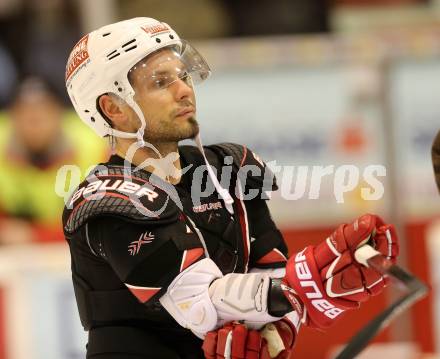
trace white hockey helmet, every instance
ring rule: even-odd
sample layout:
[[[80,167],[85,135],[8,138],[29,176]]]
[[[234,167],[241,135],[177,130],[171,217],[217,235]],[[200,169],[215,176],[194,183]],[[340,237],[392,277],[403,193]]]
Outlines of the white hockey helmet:
[[[193,48],[176,34],[169,25],[151,18],[140,17],[111,24],[100,28],[84,36],[74,47],[67,62],[65,79],[67,90],[74,107],[80,118],[96,132],[101,138],[108,135],[126,138],[137,138],[142,142],[143,135],[145,128],[145,120],[141,110],[134,99],[135,91],[128,80],[128,73],[137,63],[156,51],[166,47],[173,47],[180,55],[186,67],[186,71],[195,82],[203,80],[209,76],[210,69],[203,57]],[[98,100],[100,96],[107,93],[114,93],[123,99],[137,114],[141,122],[141,126],[136,133],[127,133],[113,129],[98,109]]]

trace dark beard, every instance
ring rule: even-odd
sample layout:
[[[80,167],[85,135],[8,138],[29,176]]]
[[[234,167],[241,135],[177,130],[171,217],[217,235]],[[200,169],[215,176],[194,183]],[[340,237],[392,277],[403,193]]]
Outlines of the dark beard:
[[[199,126],[197,120],[193,117],[192,117],[188,119],[188,121],[191,125],[192,133],[188,136],[186,138],[182,138],[181,140],[186,139],[193,139],[199,132]]]
[[[193,139],[199,132],[199,126],[197,121],[195,117],[191,117],[186,120],[187,122],[186,126],[181,126],[177,127],[174,122],[168,122],[153,132],[148,130],[147,126],[144,136],[144,140],[148,142],[154,143],[161,142],[178,142],[187,139]]]

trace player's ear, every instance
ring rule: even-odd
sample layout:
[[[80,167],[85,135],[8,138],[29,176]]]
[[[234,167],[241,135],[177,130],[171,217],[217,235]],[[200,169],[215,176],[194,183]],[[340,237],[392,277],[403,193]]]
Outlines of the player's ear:
[[[101,114],[111,123],[112,127],[116,129],[122,126],[127,122],[128,118],[125,102],[117,96],[112,94],[105,94],[100,96],[98,100],[98,104]]]

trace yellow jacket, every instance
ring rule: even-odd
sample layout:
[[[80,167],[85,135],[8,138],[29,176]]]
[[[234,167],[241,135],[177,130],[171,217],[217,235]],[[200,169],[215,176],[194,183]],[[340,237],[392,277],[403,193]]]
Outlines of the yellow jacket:
[[[82,177],[74,180],[82,180],[86,174],[86,170],[93,165],[103,161],[108,157],[109,150],[105,140],[100,138],[77,118],[73,112],[67,112],[64,117],[62,125],[62,130],[65,141],[68,141],[67,146],[68,150],[63,153],[45,168],[37,168],[19,156],[15,155],[9,150],[13,135],[11,123],[7,114],[0,115],[0,213],[4,216],[10,216],[29,217],[34,223],[45,226],[61,228],[61,215],[64,202],[63,198],[56,194],[55,185],[58,170],[64,165],[77,165]],[[60,180],[66,179],[61,175]]]

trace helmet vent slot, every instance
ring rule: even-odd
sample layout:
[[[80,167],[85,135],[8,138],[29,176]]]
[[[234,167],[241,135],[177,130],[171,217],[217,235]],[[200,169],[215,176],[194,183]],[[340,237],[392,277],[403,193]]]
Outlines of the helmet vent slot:
[[[136,48],[137,48],[137,45],[135,45],[129,48],[125,49],[125,52],[127,52]]]
[[[111,34],[111,32],[106,33],[102,34],[102,37],[105,37]]]
[[[113,55],[109,57],[108,56],[108,60],[111,60],[116,57],[120,55],[120,53],[117,53]]]
[[[137,40],[135,39],[133,39],[131,40],[126,43],[122,45],[122,49],[123,48],[131,44]]]
[[[116,57],[120,55],[120,53],[116,50],[111,53],[107,55],[108,60],[111,60]]]

